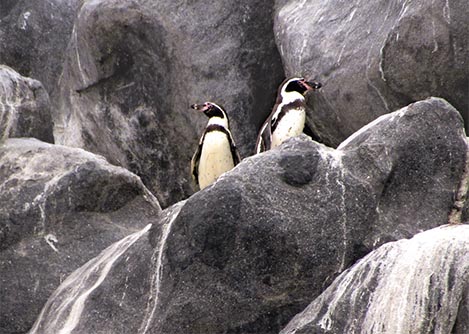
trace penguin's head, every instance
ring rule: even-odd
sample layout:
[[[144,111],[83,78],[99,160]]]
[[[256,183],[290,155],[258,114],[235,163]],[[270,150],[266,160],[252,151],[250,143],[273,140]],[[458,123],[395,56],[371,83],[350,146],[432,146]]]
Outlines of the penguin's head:
[[[229,125],[228,117],[226,113],[222,107],[212,102],[206,102],[202,104],[195,104],[191,105],[191,108],[202,112],[209,118],[209,124],[216,124],[224,126],[227,129]]]
[[[309,91],[317,90],[322,87],[322,84],[318,82],[314,81],[307,81],[303,78],[299,77],[295,77],[286,80],[281,87],[282,87],[281,92],[284,95],[290,93],[298,93],[302,95],[304,95]]]
[[[199,111],[204,112],[205,115],[210,118],[215,117],[223,118],[227,118],[226,114],[222,107],[212,102],[206,102],[202,104],[195,104],[191,105],[191,109],[192,108]]]

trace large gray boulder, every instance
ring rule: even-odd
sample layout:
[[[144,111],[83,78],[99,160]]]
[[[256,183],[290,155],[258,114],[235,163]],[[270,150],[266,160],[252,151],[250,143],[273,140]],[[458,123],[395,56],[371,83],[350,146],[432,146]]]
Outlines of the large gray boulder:
[[[56,90],[64,59],[64,55],[72,33],[73,24],[77,9],[84,0],[56,0],[40,1],[18,0],[2,0],[0,4],[0,57],[0,64],[5,64],[13,68],[22,75],[39,80],[52,96]]]
[[[459,113],[444,100],[432,98],[409,106],[397,112],[383,116],[351,137],[336,150],[321,145],[304,136],[290,140],[279,148],[247,159],[211,186],[195,194],[179,207],[165,212],[166,216],[150,230],[149,240],[154,250],[150,263],[138,266],[142,271],[139,280],[127,279],[127,273],[137,255],[129,252],[127,263],[115,268],[91,294],[84,296],[83,307],[74,324],[77,333],[98,333],[95,328],[106,328],[107,332],[135,333],[278,333],[294,315],[301,311],[332,282],[334,278],[367,253],[388,241],[411,237],[421,231],[447,223],[459,190],[466,159],[466,141]],[[68,311],[57,317],[64,300],[75,298],[76,294],[63,286],[50,300],[33,333],[60,332],[70,318]],[[124,284],[138,290],[116,308],[118,296],[112,296],[112,291],[121,289]],[[104,321],[101,315],[113,313],[113,320]],[[86,291],[92,283],[84,282],[78,290]]]
[[[207,121],[206,117],[188,109],[191,104],[211,100],[224,106],[230,116],[232,131],[243,157],[253,152],[257,131],[274,104],[276,88],[283,78],[283,70],[272,32],[274,4],[259,0],[227,1],[189,1],[185,0],[152,2],[146,1],[101,0],[85,2],[78,15],[64,65],[56,122],[56,141],[61,144],[80,147],[105,156],[111,162],[125,167],[138,174],[165,207],[193,193],[189,172],[190,159],[197,146],[198,138]]]
[[[467,274],[469,270],[469,225],[446,225],[419,234],[409,240],[402,240],[386,244],[370,254],[337,278],[331,286],[288,324],[281,334],[332,333],[346,333],[350,334],[369,333],[391,334],[402,333],[425,334],[429,333],[440,334],[464,334],[469,332],[469,278]]]
[[[112,166],[103,158],[81,150],[48,144],[34,139],[8,139],[0,148],[0,306],[0,334],[24,333],[31,327],[48,297],[71,272],[101,252],[104,248],[148,224],[161,211],[158,204],[137,176],[119,167]]]
[[[39,81],[24,77],[20,75],[12,69],[4,65],[0,65],[0,142],[7,138],[22,137],[33,137],[43,141],[53,143],[53,125],[51,116],[49,96]]]
[[[311,112],[307,115],[309,124],[326,143],[336,146],[348,136],[380,115],[393,111],[412,102],[432,96],[443,97],[459,110],[466,119],[469,112],[468,66],[469,52],[468,36],[469,26],[469,8],[465,0],[447,1],[443,0],[427,1],[352,1],[326,0],[314,1],[276,0],[277,7],[274,27],[276,39],[287,75],[300,73],[308,77],[314,77],[323,83],[322,95],[315,99],[310,99]]]

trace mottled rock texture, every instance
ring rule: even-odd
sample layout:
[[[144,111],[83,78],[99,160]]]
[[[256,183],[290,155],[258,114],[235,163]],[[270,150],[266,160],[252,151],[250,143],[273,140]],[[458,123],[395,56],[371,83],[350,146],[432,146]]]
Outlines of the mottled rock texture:
[[[469,10],[466,0],[448,1],[443,0],[427,1],[422,0],[378,1],[312,1],[277,0],[275,27],[276,39],[287,75],[302,74],[308,78],[314,77],[323,83],[322,96],[310,100],[311,111],[308,116],[309,125],[328,144],[336,146],[348,136],[380,115],[391,112],[412,102],[432,96],[443,97],[459,110],[467,122],[469,118],[469,68],[468,20]]]
[[[227,1],[192,1],[182,0],[166,2],[107,0],[85,2],[79,11],[65,61],[56,117],[56,138],[58,143],[82,148],[104,155],[112,163],[123,166],[140,175],[143,181],[155,194],[164,207],[193,193],[189,172],[190,159],[197,145],[198,138],[207,120],[204,116],[188,109],[190,104],[211,100],[224,106],[230,116],[232,131],[243,156],[253,152],[257,131],[274,104],[276,88],[284,76],[281,61],[275,45],[272,28],[274,4],[259,0]]]
[[[140,277],[136,282],[126,274],[133,265],[128,264],[103,278],[103,282],[89,297],[75,324],[80,333],[94,332],[101,314],[108,314],[117,297],[106,293],[125,285],[150,290],[146,293],[139,291],[138,304],[133,304],[133,316],[126,314],[127,306],[117,309],[112,307],[114,319],[124,319],[129,330],[122,333],[278,333],[294,315],[301,311],[332,282],[334,278],[367,253],[388,241],[412,236],[420,231],[447,223],[459,188],[466,160],[466,141],[459,113],[445,101],[433,98],[413,104],[397,112],[385,115],[347,140],[336,151],[303,137],[293,139],[278,148],[245,160],[233,170],[223,176],[213,185],[189,198],[175,217],[168,211],[166,220],[154,225],[149,237],[155,252],[143,275],[147,277],[143,284]],[[49,300],[48,316],[42,317],[38,333],[60,332],[71,313],[65,313],[60,319],[56,317],[64,300],[73,298],[70,291],[55,300]],[[107,329],[113,333],[123,328],[122,320],[107,322]],[[81,290],[85,291],[89,283],[83,283]]]
[[[304,310],[291,321],[281,334],[305,334],[346,333],[350,334],[371,333],[393,334],[400,333],[429,334],[444,334],[448,333],[463,334],[469,332],[469,278],[467,274],[469,270],[469,225],[447,225],[421,233],[409,240],[402,240],[386,244],[364,258],[358,263],[338,277],[331,286]]]
[[[96,255],[107,246],[151,222],[160,210],[158,204],[137,176],[122,168],[110,165],[103,158],[81,150],[48,144],[34,139],[8,139],[0,148],[0,306],[0,333],[24,333],[31,327],[48,297],[71,272]]]
[[[83,0],[54,0],[40,1],[18,0],[1,0],[0,5],[0,64],[5,64],[13,68],[24,76],[31,77],[40,81],[51,95],[55,92],[63,64],[65,51],[69,42],[77,9]]]
[[[0,143],[7,138],[20,137],[33,137],[48,142],[54,143],[53,132],[53,125],[51,117],[50,103],[48,94],[39,81],[24,77],[20,75],[12,69],[6,66],[0,65]]]

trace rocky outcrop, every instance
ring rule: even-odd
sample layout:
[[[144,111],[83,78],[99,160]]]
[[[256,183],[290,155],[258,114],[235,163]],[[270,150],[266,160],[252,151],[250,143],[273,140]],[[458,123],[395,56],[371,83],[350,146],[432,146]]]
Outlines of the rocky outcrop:
[[[5,64],[13,68],[22,75],[33,78],[40,81],[52,96],[55,92],[62,69],[65,51],[69,42],[77,9],[83,0],[50,0],[46,1],[10,0],[2,0],[0,6],[0,60],[0,64]]]
[[[23,333],[31,327],[48,297],[71,272],[95,256],[107,246],[148,224],[161,211],[158,204],[137,176],[121,168],[110,165],[103,158],[81,150],[47,144],[34,139],[8,139],[0,148],[0,236],[0,317],[0,333]]]
[[[48,142],[53,143],[53,125],[51,117],[49,96],[39,81],[23,77],[9,67],[0,65],[0,143],[7,138],[22,137],[33,137]]]
[[[230,117],[232,131],[243,156],[252,153],[258,128],[274,104],[276,87],[283,79],[283,71],[271,28],[273,5],[264,1],[244,0],[240,2],[180,1],[151,3],[147,1],[102,0],[83,3],[76,21],[64,68],[56,122],[56,138],[58,143],[83,148],[103,155],[111,162],[125,167],[138,174],[165,207],[184,198],[195,191],[191,188],[189,165],[206,118],[190,110],[189,105],[209,100],[224,105]]]
[[[444,100],[432,98],[414,104],[394,113],[383,116],[351,137],[336,150],[329,148],[303,137],[293,139],[278,148],[245,160],[211,186],[189,198],[181,207],[165,213],[167,217],[151,228],[149,237],[154,253],[149,264],[138,266],[143,271],[135,282],[125,274],[134,265],[124,264],[105,277],[91,295],[82,295],[86,301],[72,324],[78,333],[96,332],[97,323],[110,332],[137,333],[276,333],[332,283],[335,277],[367,253],[389,241],[409,237],[421,231],[447,223],[459,187],[466,161],[466,142],[460,114]],[[62,286],[50,300],[33,333],[60,332],[71,318],[69,310],[58,317],[64,300],[75,299],[77,295],[66,286]],[[119,308],[114,306],[117,297],[108,297],[108,292],[124,286],[147,290],[134,292],[134,297],[123,301]],[[103,325],[101,315],[112,313],[114,319]],[[85,282],[78,289],[85,292],[92,283]],[[92,271],[83,268],[82,275],[94,276]],[[131,252],[128,258],[130,264],[135,255]]]
[[[336,146],[348,136],[378,116],[429,96],[437,96],[445,98],[467,118],[469,110],[468,68],[469,46],[467,42],[469,25],[467,20],[469,9],[465,1],[376,1],[366,2],[350,1],[346,3],[339,1],[304,1],[300,4],[292,0],[278,0],[274,30],[287,75],[302,73],[308,78],[314,77],[323,83],[322,95],[315,99],[310,99],[311,110],[308,116],[309,125],[326,143]]]
[[[364,258],[358,263],[338,277],[328,289],[290,322],[280,334],[323,333],[381,333],[385,334],[398,333],[446,333],[463,334],[469,331],[468,311],[469,307],[469,279],[467,273],[469,269],[469,225],[447,225],[421,233],[409,240],[402,240],[384,245]]]

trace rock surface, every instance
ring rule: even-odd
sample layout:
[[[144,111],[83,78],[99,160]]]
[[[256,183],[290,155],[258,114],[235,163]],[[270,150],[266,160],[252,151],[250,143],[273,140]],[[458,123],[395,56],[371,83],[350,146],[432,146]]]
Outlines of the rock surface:
[[[56,119],[56,138],[58,143],[83,148],[103,155],[111,162],[125,167],[141,176],[143,181],[155,194],[164,208],[194,192],[190,184],[190,159],[197,146],[198,138],[207,121],[206,117],[188,109],[191,104],[211,100],[224,106],[230,116],[232,131],[242,155],[252,154],[257,131],[274,104],[276,87],[282,80],[284,74],[272,31],[272,15],[274,4],[259,0],[245,0],[234,3],[226,0],[220,2],[183,0],[151,3],[147,1],[99,0],[84,3],[78,15],[65,63]]]
[[[43,141],[53,143],[53,125],[51,116],[49,96],[39,81],[23,77],[9,67],[0,65],[0,143],[7,138],[20,137],[33,137]]]
[[[48,144],[34,139],[8,139],[0,148],[0,233],[0,333],[24,333],[31,327],[48,297],[71,272],[95,256],[107,246],[148,224],[160,211],[158,204],[137,176],[121,168],[110,165],[103,158],[81,150]]]
[[[457,111],[442,99],[428,99],[382,117],[350,138],[336,151],[303,137],[289,140],[281,147],[245,160],[233,170],[223,176],[213,185],[189,198],[178,213],[166,213],[173,218],[154,226],[149,237],[155,252],[149,265],[141,267],[147,280],[134,282],[125,275],[132,265],[128,264],[103,279],[103,283],[90,295],[75,325],[79,333],[95,332],[97,322],[103,322],[99,314],[109,314],[112,306],[114,319],[125,319],[125,323],[131,330],[121,333],[278,333],[294,315],[301,311],[333,281],[335,277],[368,252],[389,241],[412,236],[420,231],[445,224],[448,220],[466,163],[466,138],[462,129],[462,120]],[[46,316],[41,318],[36,333],[60,332],[69,316],[57,317],[62,301],[74,297],[69,293],[49,299]],[[133,312],[113,307],[116,297],[108,297],[108,292],[125,285],[151,290],[146,293],[140,291]],[[115,333],[122,328],[124,320],[106,323],[106,329]],[[402,213],[396,210],[397,205],[402,207]],[[86,283],[79,290],[86,291]]]
[[[165,240],[172,224],[185,202],[181,202],[163,211],[155,225],[161,232],[162,241],[154,249],[149,242],[149,232],[150,225],[116,243],[109,247],[96,257],[70,275],[54,293],[49,300],[29,334],[44,333],[55,333],[62,328],[65,332],[102,334],[115,333],[146,333],[149,324],[155,311],[153,307],[154,299],[158,294],[161,270],[163,264],[160,250],[166,245]],[[100,312],[89,312],[90,308],[94,308]],[[86,322],[82,321],[86,317]]]
[[[302,73],[308,78],[314,77],[323,83],[322,95],[315,99],[309,99],[312,111],[308,115],[309,126],[328,144],[336,146],[348,136],[380,115],[391,112],[412,102],[432,96],[443,97],[459,110],[468,122],[469,108],[469,68],[467,64],[469,57],[468,33],[469,29],[469,8],[464,0],[452,1],[372,1],[364,3],[359,1],[310,1],[278,0],[274,28],[277,42],[287,75]]]
[[[332,285],[303,311],[291,321],[281,334],[332,333],[380,333],[384,334],[407,333],[421,334],[428,333],[447,334],[445,333],[462,334],[469,332],[469,279],[467,274],[469,270],[469,225],[446,225],[419,234],[409,240],[402,240],[384,245],[367,256],[336,279]]]
[[[13,68],[22,75],[39,80],[50,94],[53,95],[58,84],[58,79],[62,69],[65,51],[69,42],[72,31],[74,18],[78,7],[84,1],[80,0],[56,0],[40,1],[18,0],[2,0],[0,4],[0,50],[0,64],[5,64]]]

